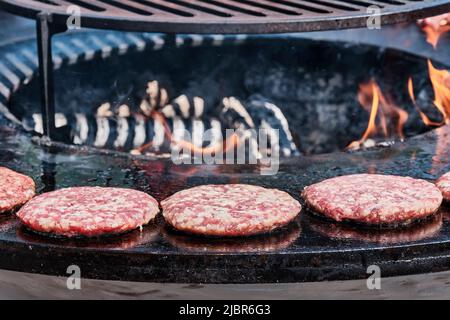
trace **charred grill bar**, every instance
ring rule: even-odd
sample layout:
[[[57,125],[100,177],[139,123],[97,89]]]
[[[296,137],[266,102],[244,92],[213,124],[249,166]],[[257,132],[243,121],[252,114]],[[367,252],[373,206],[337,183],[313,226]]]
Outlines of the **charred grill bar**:
[[[309,1],[289,0],[278,1],[264,0],[231,1],[225,0],[204,1],[162,0],[155,1],[141,0],[101,0],[87,1],[73,0],[69,1],[55,0],[48,1],[32,0],[1,0],[0,7],[16,14],[36,19],[37,29],[40,71],[42,108],[44,135],[52,139],[55,137],[55,111],[52,52],[52,35],[67,31],[67,22],[73,12],[74,5],[82,9],[81,22],[83,27],[149,32],[161,32],[169,34],[182,33],[273,33],[313,31],[359,27],[365,26],[368,18],[376,12],[367,9],[371,6],[377,6],[380,10],[380,19],[382,24],[396,23],[412,21],[439,13],[450,11],[450,3],[446,0],[360,0],[356,1],[344,0]]]
[[[132,31],[140,31],[170,33],[274,33],[315,31],[366,26],[368,19],[374,12],[366,9],[371,6],[376,6],[381,9],[381,24],[399,23],[411,21],[447,11],[449,7],[448,2],[444,0],[317,0],[310,1],[298,0],[247,0],[243,1],[227,0],[196,0],[192,1],[180,0],[90,0],[53,0],[49,1],[31,0],[2,0],[2,7],[16,14],[34,18],[40,13],[46,13],[52,17],[51,23],[65,25],[73,10],[69,9],[74,5],[78,6],[82,13],[82,25],[86,27]]]

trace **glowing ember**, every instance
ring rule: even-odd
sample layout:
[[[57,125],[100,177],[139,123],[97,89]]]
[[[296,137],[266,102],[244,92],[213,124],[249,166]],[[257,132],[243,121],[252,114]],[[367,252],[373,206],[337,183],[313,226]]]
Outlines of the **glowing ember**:
[[[422,29],[426,34],[427,38],[427,42],[431,44],[435,49],[442,35],[449,31],[450,31],[450,13],[441,15],[424,19],[419,21],[420,26],[421,24]]]
[[[190,151],[191,155],[203,155],[201,154],[214,155],[220,153],[225,153],[230,150],[239,146],[243,142],[237,134],[233,134],[229,137],[222,143],[217,143],[216,145],[205,147],[199,147],[194,144],[190,141],[188,141],[181,139],[175,139],[172,131],[163,114],[159,111],[154,110],[150,112],[149,116],[159,123],[160,123],[164,131],[164,135],[169,142],[170,140],[172,144],[178,148]],[[150,149],[153,145],[153,141],[150,142],[142,146],[131,151],[132,154],[137,155],[143,154],[146,150]]]
[[[381,133],[385,138],[389,138],[395,136],[401,139],[404,139],[403,127],[408,118],[407,112],[396,106],[392,101],[392,100],[385,96],[378,85],[373,79],[370,82],[360,85],[358,99],[362,107],[370,113],[370,116],[367,128],[361,139],[353,142],[348,147],[348,149],[358,149],[362,146],[372,146],[370,138],[377,138]]]

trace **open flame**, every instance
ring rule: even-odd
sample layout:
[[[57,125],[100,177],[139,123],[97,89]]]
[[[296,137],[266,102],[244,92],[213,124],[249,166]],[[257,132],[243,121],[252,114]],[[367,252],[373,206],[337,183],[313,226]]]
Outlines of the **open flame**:
[[[386,138],[397,137],[403,140],[404,136],[403,128],[408,118],[408,113],[404,110],[396,106],[390,98],[384,95],[377,83],[373,79],[367,83],[360,84],[358,99],[362,107],[367,110],[370,114],[367,128],[360,140],[352,142],[347,148],[350,149],[358,149],[365,146],[373,146],[374,142],[372,139],[376,138],[382,134]],[[434,94],[434,105],[442,116],[442,121],[433,121],[420,109],[416,102],[413,81],[411,77],[408,80],[407,86],[409,95],[424,124],[428,126],[437,127],[450,123],[450,71],[443,69],[441,70],[434,67],[430,59],[428,62],[428,71]]]
[[[225,153],[234,148],[240,145],[242,141],[239,136],[235,133],[229,137],[222,143],[218,143],[214,145],[206,147],[200,147],[189,141],[182,139],[175,139],[172,131],[164,116],[161,112],[156,110],[152,110],[149,114],[149,116],[161,124],[164,131],[164,135],[166,139],[181,149],[189,150],[192,155],[197,156],[206,154],[211,155],[219,153]],[[139,155],[144,153],[144,152],[152,147],[153,142],[151,141],[131,151],[132,154]]]
[[[367,128],[361,139],[352,142],[348,147],[348,149],[358,149],[368,143],[370,138],[374,138],[381,134],[386,138],[396,136],[403,140],[404,137],[403,128],[408,118],[407,112],[396,106],[394,102],[388,97],[384,95],[375,80],[372,80],[367,83],[361,84],[359,90],[358,99],[362,107],[370,113],[370,115]]]
[[[428,44],[429,42],[435,49],[442,35],[450,31],[450,13],[424,19],[419,22],[422,28],[426,35],[427,40]]]
[[[428,61],[429,74],[430,78],[433,88],[435,97],[434,104],[442,114],[444,117],[444,121],[446,124],[450,123],[450,74],[446,69],[441,70],[437,69],[432,65],[431,61]]]
[[[430,80],[433,88],[434,96],[434,105],[439,111],[442,116],[442,122],[437,122],[430,120],[428,116],[423,113],[419,108],[416,103],[412,78],[409,78],[408,83],[408,88],[409,94],[424,123],[429,126],[439,126],[450,123],[450,74],[446,69],[440,70],[435,68],[430,60],[428,62],[428,67]]]

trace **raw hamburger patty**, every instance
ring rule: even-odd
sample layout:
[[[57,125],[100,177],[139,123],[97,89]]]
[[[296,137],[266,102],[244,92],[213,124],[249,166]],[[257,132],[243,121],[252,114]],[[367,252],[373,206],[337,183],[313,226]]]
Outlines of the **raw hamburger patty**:
[[[301,210],[301,205],[286,192],[251,185],[235,184],[227,185],[204,185],[181,191],[173,195],[161,203],[165,220],[176,229],[191,233],[209,236],[247,236],[271,231],[276,228],[287,224],[296,217]]]
[[[17,214],[23,224],[34,231],[68,237],[83,236],[89,237],[121,233],[135,229],[146,224],[158,214],[159,210],[158,203],[154,198],[147,194],[136,190],[115,188],[89,187],[80,187],[63,189],[38,196],[24,206]]]
[[[450,172],[449,172],[445,174],[437,181],[436,185],[441,191],[445,200],[448,201],[450,201]]]
[[[22,205],[34,197],[35,193],[35,184],[33,180],[29,177],[18,173],[9,169],[0,166],[0,213],[9,212]]]
[[[430,215],[436,212],[442,203],[442,195],[438,188],[427,181],[405,177],[371,174],[357,174],[332,178],[305,188],[302,194],[308,206],[314,211],[337,221],[351,221],[373,225],[388,225],[405,224]]]

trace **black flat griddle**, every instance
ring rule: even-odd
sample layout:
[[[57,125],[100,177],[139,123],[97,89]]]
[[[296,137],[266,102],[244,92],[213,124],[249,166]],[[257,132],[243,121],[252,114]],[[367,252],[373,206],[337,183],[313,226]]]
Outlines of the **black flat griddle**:
[[[450,262],[450,209],[443,208],[440,213],[429,220],[411,227],[397,230],[366,230],[348,225],[334,224],[314,217],[304,211],[292,224],[267,236],[231,239],[210,239],[185,235],[168,229],[161,218],[144,228],[143,232],[135,231],[121,236],[89,240],[68,240],[54,239],[35,234],[23,228],[12,215],[0,219],[0,268],[28,272],[65,276],[69,265],[79,265],[85,278],[161,282],[242,283],[293,282],[367,278],[367,267],[374,264],[380,266],[383,276],[389,276],[447,270]],[[300,191],[306,185],[337,175],[366,172],[406,175],[432,180],[449,169],[450,146],[446,143],[450,137],[450,128],[448,126],[385,149],[289,159],[281,165],[279,174],[275,176],[260,176],[258,168],[249,166],[220,166],[216,167],[188,166],[179,167],[166,160],[151,161],[120,156],[94,155],[79,149],[72,151],[55,147],[48,148],[29,143],[29,137],[4,127],[0,130],[0,164],[30,175],[37,181],[39,192],[65,187],[85,185],[133,187],[151,194],[160,200],[177,191],[197,185],[209,183],[248,183],[285,190],[298,199]]]
[[[390,276],[448,270],[450,263],[450,209],[444,207],[441,212],[428,221],[411,227],[393,231],[385,230],[369,230],[336,224],[313,217],[305,211],[292,224],[270,235],[243,239],[209,239],[187,236],[168,229],[161,218],[144,228],[143,232],[135,231],[121,236],[90,240],[60,240],[37,235],[23,228],[13,215],[0,217],[0,269],[65,276],[68,266],[79,265],[83,278],[161,282],[220,283],[272,283],[365,278],[368,265],[376,264],[381,267],[383,277]],[[94,153],[88,149],[54,145],[50,146],[40,139],[32,143],[31,136],[16,128],[0,115],[0,164],[32,176],[37,181],[39,193],[65,187],[86,185],[97,186],[114,186],[134,188],[150,193],[160,200],[182,189],[206,183],[248,183],[285,190],[298,199],[304,186],[338,175],[367,172],[405,175],[432,181],[450,169],[450,126],[444,127],[390,147],[352,153],[340,153],[294,158],[283,162],[277,176],[260,176],[258,167],[250,166],[175,166],[168,160],[154,160],[127,157],[123,155]]]

